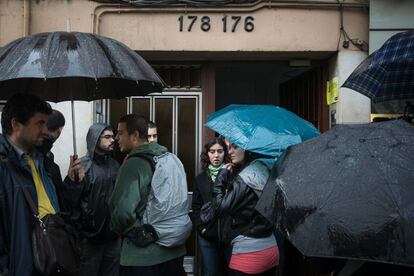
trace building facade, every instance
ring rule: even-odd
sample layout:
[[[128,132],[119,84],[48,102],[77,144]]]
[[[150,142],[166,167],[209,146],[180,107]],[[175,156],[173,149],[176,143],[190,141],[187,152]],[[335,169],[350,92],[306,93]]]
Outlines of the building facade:
[[[313,123],[322,131],[337,123],[355,123],[369,121],[370,103],[367,98],[345,88],[339,88],[339,94],[335,102],[328,106],[326,102],[326,81],[336,79],[339,86],[367,54],[369,1],[224,1],[192,1],[192,5],[177,0],[154,4],[150,1],[105,1],[69,0],[63,1],[41,0],[2,0],[0,4],[0,47],[21,36],[42,32],[59,31],[74,31],[89,32],[117,39],[135,50],[154,66],[169,86],[164,92],[150,96],[92,103],[76,102],[77,143],[81,154],[86,150],[84,139],[88,127],[94,120],[109,122],[116,127],[117,118],[125,113],[138,112],[157,122],[160,127],[161,142],[182,158],[191,178],[198,170],[198,156],[203,142],[214,134],[203,126],[209,114],[220,108],[232,103],[256,103],[281,105],[293,111]],[[55,151],[59,151],[58,162],[67,167],[67,156],[72,150],[66,146],[71,142],[70,107],[68,103],[59,103],[53,106],[65,113],[68,123],[61,139],[56,144]]]
[[[78,155],[86,153],[86,132],[94,121],[108,122],[115,127],[119,117],[128,113],[139,113],[156,122],[159,127],[159,142],[178,155],[185,165],[190,191],[194,177],[199,171],[199,156],[203,143],[215,134],[203,126],[209,114],[229,104],[276,104],[291,110],[312,123],[323,132],[335,124],[369,122],[371,112],[370,100],[358,93],[340,86],[352,71],[368,55],[369,19],[369,1],[354,0],[344,1],[331,0],[309,1],[206,1],[131,1],[43,0],[1,0],[0,5],[0,47],[20,37],[36,33],[68,30],[93,33],[117,39],[139,53],[155,68],[168,85],[163,93],[156,93],[143,97],[132,97],[121,100],[102,100],[94,102],[75,102]],[[72,140],[70,103],[57,103],[52,106],[63,112],[67,120],[67,125],[53,150],[64,175],[67,170]],[[337,95],[327,104],[327,82],[336,87]]]

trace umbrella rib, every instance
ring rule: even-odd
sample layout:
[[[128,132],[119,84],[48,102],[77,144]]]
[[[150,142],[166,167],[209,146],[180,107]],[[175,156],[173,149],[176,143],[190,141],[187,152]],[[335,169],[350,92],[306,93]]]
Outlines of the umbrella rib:
[[[331,189],[330,193],[326,196],[324,202],[320,207],[319,209],[323,209],[327,204],[333,193],[333,190],[335,189]],[[333,175],[339,175],[343,173],[345,169],[345,168],[341,166],[337,168],[341,169],[335,174],[330,174]],[[338,135],[335,135],[335,136],[332,140],[327,143],[328,144],[333,140],[338,138]],[[352,138],[352,137],[348,137],[347,140],[353,139]],[[346,143],[345,141],[344,143]]]
[[[46,59],[46,64],[41,63],[42,67],[42,69],[45,68],[43,71],[44,73],[44,77],[45,81],[48,77],[48,74],[50,69],[50,65],[52,64],[54,65],[56,60],[57,60],[56,56],[52,56],[52,58],[49,57],[51,57],[52,47],[49,46],[47,50]],[[53,36],[49,36],[48,35],[47,40],[52,40],[54,39],[54,35]],[[50,42],[49,44],[51,44]],[[42,58],[41,60],[43,60]],[[43,51],[42,52],[43,54]]]
[[[393,194],[391,189],[390,187],[390,183],[387,177],[386,178],[386,174],[383,170],[379,170],[382,177],[386,183],[386,186],[388,190],[388,194],[392,200],[392,201],[394,204],[395,209],[399,214],[402,218],[403,217],[400,211],[401,210],[400,206],[397,201],[394,194]],[[366,149],[370,155],[374,155],[374,152],[371,151],[369,145]],[[381,168],[380,164],[377,158],[375,158],[375,162],[376,162],[378,168]],[[374,138],[376,139],[380,139],[378,138]],[[374,140],[374,139],[370,139],[370,140]],[[412,228],[414,229],[413,225]],[[383,137],[379,137],[381,138]]]
[[[385,180],[388,191],[388,195],[389,195],[394,205],[394,208],[397,213],[398,213],[401,218],[404,218],[403,214],[401,213],[401,209],[402,209],[398,203],[398,202],[395,197],[394,193],[392,193],[390,186],[390,184],[388,180],[385,176],[385,174],[381,169],[381,172],[384,176],[384,180]],[[411,223],[407,223],[407,225],[414,233],[414,225]],[[377,159],[374,161],[378,163]]]
[[[252,138],[255,137],[255,133],[257,132],[258,128],[259,127],[255,127],[251,134],[251,139],[248,139],[247,143],[243,146],[246,148],[249,148],[250,144],[253,140]]]

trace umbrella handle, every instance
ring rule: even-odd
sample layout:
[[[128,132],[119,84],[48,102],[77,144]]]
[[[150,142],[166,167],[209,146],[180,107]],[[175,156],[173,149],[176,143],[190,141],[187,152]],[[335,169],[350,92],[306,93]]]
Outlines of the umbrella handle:
[[[79,172],[76,168],[74,171],[74,180],[76,183],[79,182]],[[75,154],[73,156],[73,161],[77,160],[78,158],[78,156],[79,155]]]
[[[76,136],[76,130],[75,115],[74,102],[72,99],[71,104],[72,126],[73,144],[74,156],[77,156]]]

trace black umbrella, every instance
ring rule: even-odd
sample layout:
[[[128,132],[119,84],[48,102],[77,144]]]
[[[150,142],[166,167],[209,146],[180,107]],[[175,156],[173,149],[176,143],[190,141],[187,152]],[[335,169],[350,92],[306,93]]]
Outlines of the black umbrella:
[[[414,125],[401,120],[395,120],[379,123],[356,125],[340,125],[317,137],[288,149],[283,163],[279,168],[280,175],[276,179],[278,172],[275,168],[256,207],[265,217],[274,222],[293,244],[306,256],[321,257],[330,257],[366,260],[414,266]]]
[[[144,95],[154,92],[161,92],[164,85],[163,81],[148,63],[135,52],[120,42],[113,39],[88,33],[72,32],[53,32],[51,33],[41,33],[18,39],[0,49],[0,100],[6,100],[15,93],[31,93],[51,102],[82,100],[89,101],[98,99],[119,98],[135,95]],[[74,150],[76,155],[75,136],[74,134]]]
[[[392,100],[397,100],[414,98],[414,31],[399,32],[385,42],[382,47],[373,53],[358,66],[351,74],[342,86],[352,89],[368,97],[374,102],[380,102]]]
[[[88,101],[109,98],[121,98],[133,95],[145,95],[152,92],[160,92],[163,87],[163,81],[148,63],[135,52],[120,42],[113,39],[88,33],[72,32],[54,32],[50,33],[41,33],[15,40],[0,50],[0,99],[7,99],[13,94],[19,92],[36,94],[45,100],[56,102],[71,100],[84,100]]]

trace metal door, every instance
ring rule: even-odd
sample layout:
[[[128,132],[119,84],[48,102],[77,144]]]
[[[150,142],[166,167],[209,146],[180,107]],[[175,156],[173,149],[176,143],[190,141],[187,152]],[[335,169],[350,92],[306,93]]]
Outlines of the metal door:
[[[202,128],[201,115],[202,100],[201,91],[183,92],[176,91],[172,92],[165,92],[161,94],[152,94],[148,96],[137,97],[133,97],[117,100],[110,100],[107,104],[107,108],[102,108],[102,114],[95,111],[95,117],[97,122],[104,114],[106,121],[116,129],[118,121],[123,115],[133,113],[141,115],[157,124],[158,130],[158,142],[180,158],[186,171],[188,187],[189,191],[192,191],[193,183],[195,177],[199,171],[199,156],[201,152],[201,132]],[[95,110],[101,110],[101,108],[95,106]]]
[[[193,185],[193,181],[199,170],[199,158],[201,147],[201,92],[175,92],[165,92],[162,94],[153,94],[149,96],[141,97],[132,97],[127,101],[128,105],[128,113],[135,113],[143,116],[156,123],[158,132],[158,143],[168,148],[169,151],[177,155],[182,162],[186,170],[188,187],[191,192]]]

